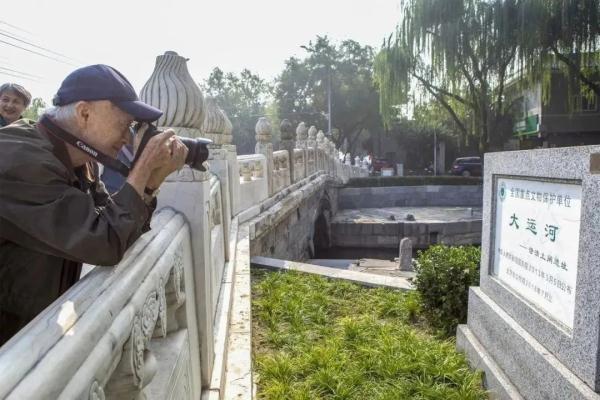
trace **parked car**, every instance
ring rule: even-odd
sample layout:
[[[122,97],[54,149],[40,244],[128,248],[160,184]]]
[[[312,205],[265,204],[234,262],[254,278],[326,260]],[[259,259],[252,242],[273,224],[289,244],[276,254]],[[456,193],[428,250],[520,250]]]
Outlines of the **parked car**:
[[[372,172],[378,172],[380,173],[382,168],[394,168],[394,164],[390,161],[388,159],[382,158],[374,158],[373,157],[371,167],[372,165]]]
[[[450,173],[453,175],[460,175],[465,177],[472,176],[482,176],[482,162],[481,157],[464,157],[462,158],[458,158],[453,162],[452,167]]]

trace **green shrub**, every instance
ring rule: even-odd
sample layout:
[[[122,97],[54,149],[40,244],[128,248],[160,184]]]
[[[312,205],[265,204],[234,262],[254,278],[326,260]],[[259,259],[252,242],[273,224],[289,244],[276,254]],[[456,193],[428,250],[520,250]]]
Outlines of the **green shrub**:
[[[375,176],[373,177],[367,177],[351,178],[345,187],[381,187],[404,186],[443,185],[441,186],[468,185],[482,185],[482,177],[444,176],[401,176],[385,177]]]
[[[480,251],[478,247],[470,246],[450,247],[442,245],[435,245],[424,251],[420,251],[415,265],[416,277],[414,283],[421,298],[421,305],[423,313],[432,327],[439,330],[441,334],[448,336],[454,335],[458,324],[466,322],[468,297],[468,287],[479,284],[479,273]]]

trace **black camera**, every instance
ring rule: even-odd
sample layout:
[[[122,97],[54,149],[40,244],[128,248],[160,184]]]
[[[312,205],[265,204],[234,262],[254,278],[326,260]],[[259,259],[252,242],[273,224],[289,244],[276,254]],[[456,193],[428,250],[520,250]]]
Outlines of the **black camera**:
[[[185,162],[189,166],[194,169],[201,171],[206,171],[206,170],[203,164],[208,158],[209,152],[207,145],[212,143],[212,140],[203,138],[190,138],[178,136],[179,138],[188,149],[188,153]],[[132,165],[134,165],[144,149],[150,138],[162,132],[153,124],[147,123],[148,127],[145,132],[140,142]],[[138,132],[142,125],[140,121],[134,126],[134,131]]]

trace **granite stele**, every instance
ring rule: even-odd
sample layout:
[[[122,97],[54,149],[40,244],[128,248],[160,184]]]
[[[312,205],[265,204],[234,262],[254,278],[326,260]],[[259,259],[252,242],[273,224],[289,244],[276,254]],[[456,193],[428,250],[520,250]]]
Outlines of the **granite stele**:
[[[484,383],[495,399],[600,399],[600,145],[485,154],[481,270],[480,287],[471,287],[469,295],[468,323],[457,328],[457,347],[466,353],[473,367],[485,371]]]

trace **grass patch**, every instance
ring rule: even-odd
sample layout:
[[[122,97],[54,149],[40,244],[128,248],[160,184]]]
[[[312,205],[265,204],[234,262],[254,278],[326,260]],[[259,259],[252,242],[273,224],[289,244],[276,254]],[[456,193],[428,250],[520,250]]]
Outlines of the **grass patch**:
[[[330,281],[318,276],[293,272],[282,273],[253,270],[253,339],[254,367],[258,377],[258,398],[301,400],[327,399],[386,400],[414,399],[467,400],[488,398],[481,385],[481,374],[470,371],[463,355],[456,352],[453,340],[437,340],[427,328],[420,316],[420,303],[417,292],[403,292],[386,289],[370,289],[342,281]]]

